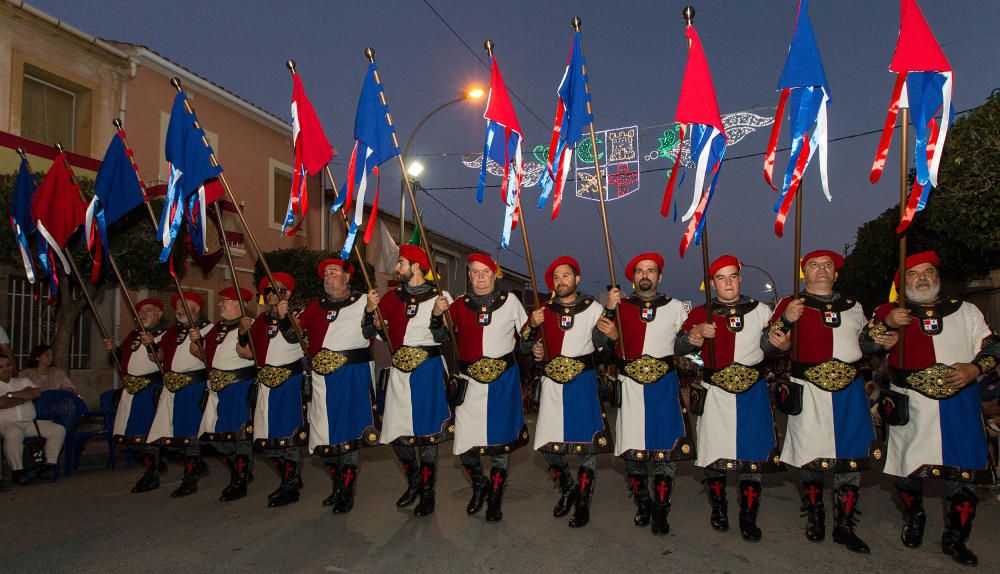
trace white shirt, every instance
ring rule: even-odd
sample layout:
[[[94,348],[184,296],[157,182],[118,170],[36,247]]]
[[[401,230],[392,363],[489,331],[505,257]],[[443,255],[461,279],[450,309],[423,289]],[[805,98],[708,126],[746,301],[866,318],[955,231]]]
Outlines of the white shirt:
[[[36,417],[36,411],[32,401],[26,401],[19,405],[11,408],[0,409],[0,421],[33,421]],[[8,381],[0,381],[0,396],[4,396],[9,392],[15,392],[36,387],[29,379],[23,378],[15,377]]]
[[[4,329],[0,326],[0,345],[8,345],[10,344],[10,340],[7,334]]]

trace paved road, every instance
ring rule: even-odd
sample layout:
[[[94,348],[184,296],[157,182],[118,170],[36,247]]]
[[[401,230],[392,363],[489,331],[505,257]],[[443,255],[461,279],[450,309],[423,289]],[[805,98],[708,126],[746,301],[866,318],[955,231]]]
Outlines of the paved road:
[[[301,502],[282,509],[266,509],[265,497],[279,482],[275,474],[258,458],[256,480],[247,499],[220,504],[216,497],[228,480],[221,464],[214,461],[197,494],[182,500],[167,496],[180,480],[181,467],[172,465],[159,490],[135,496],[128,492],[140,469],[98,470],[100,458],[89,458],[90,468],[51,484],[12,488],[0,493],[3,526],[0,538],[0,572],[97,572],[102,574],[148,572],[516,572],[621,572],[672,569],[705,572],[916,572],[967,571],[940,552],[937,542],[941,533],[940,484],[929,485],[927,544],[916,550],[904,549],[898,538],[900,521],[891,499],[891,481],[874,471],[865,472],[859,532],[874,550],[870,557],[856,556],[829,541],[821,544],[810,544],[803,535],[793,471],[766,478],[760,522],[765,537],[758,545],[741,541],[737,530],[717,534],[708,525],[708,505],[694,464],[683,463],[676,483],[670,535],[658,538],[632,525],[633,505],[626,492],[622,463],[608,454],[601,457],[591,524],[580,531],[568,528],[565,519],[554,519],[550,512],[556,497],[541,457],[523,448],[515,455],[502,523],[486,524],[481,514],[470,518],[463,512],[470,493],[457,458],[443,452],[436,514],[422,519],[413,518],[411,509],[397,510],[393,503],[405,484],[390,449],[365,450],[355,511],[345,516],[334,516],[321,503],[330,485],[317,461],[308,465],[304,472],[305,488]],[[1000,549],[994,540],[1000,525],[1000,506],[986,489],[979,492],[983,500],[970,546],[979,553],[982,572],[1000,570]],[[730,514],[735,526],[737,510],[733,499]]]

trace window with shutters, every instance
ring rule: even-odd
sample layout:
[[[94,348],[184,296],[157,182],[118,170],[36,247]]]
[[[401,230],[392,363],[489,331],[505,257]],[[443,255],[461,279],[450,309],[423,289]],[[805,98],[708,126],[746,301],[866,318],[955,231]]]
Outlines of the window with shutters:
[[[91,90],[45,70],[25,64],[22,79],[21,106],[21,136],[50,146],[60,142],[66,150],[86,155],[90,154],[89,143],[91,128],[90,123],[92,96]]]

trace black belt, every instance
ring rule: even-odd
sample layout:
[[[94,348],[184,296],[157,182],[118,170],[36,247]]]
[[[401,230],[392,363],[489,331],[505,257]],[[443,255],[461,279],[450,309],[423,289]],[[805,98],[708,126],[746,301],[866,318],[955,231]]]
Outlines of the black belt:
[[[337,350],[325,349],[327,350],[345,357],[347,361],[343,364],[353,364],[370,362],[372,359],[371,347],[365,347],[363,348],[344,350]]]
[[[304,370],[303,364],[301,360],[297,360],[293,362],[285,365],[276,366],[272,365],[265,365],[261,368],[271,367],[273,368],[286,369],[291,371],[291,375],[294,375],[303,372]]]
[[[194,371],[182,372],[175,372],[179,375],[182,375],[190,378],[190,383],[196,383],[205,381],[208,377],[208,369],[199,369]]]
[[[514,364],[515,364],[515,360],[513,352],[512,352],[500,357],[496,358],[496,360],[500,360],[506,362],[506,368],[508,368]],[[460,360],[457,363],[459,368],[462,372],[466,372],[468,368],[476,362],[476,361],[469,362]]]
[[[256,375],[258,370],[256,366],[250,366],[234,370],[210,369],[235,376],[235,381],[241,381],[254,378]]]
[[[434,346],[409,346],[409,347],[423,350],[428,354],[427,359],[431,358],[441,356],[442,353],[441,348],[438,344]]]

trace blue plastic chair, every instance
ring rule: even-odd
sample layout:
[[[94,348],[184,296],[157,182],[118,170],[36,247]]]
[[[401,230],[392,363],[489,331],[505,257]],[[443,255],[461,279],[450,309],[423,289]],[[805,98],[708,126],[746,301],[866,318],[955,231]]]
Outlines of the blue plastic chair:
[[[82,453],[88,441],[105,436],[109,431],[105,429],[94,431],[81,431],[77,430],[82,420],[86,417],[100,414],[89,411],[84,401],[77,395],[71,392],[63,390],[49,390],[43,392],[35,402],[37,418],[45,420],[50,420],[63,426],[67,430],[63,449],[64,455],[65,475],[69,476],[72,470],[78,469]]]

